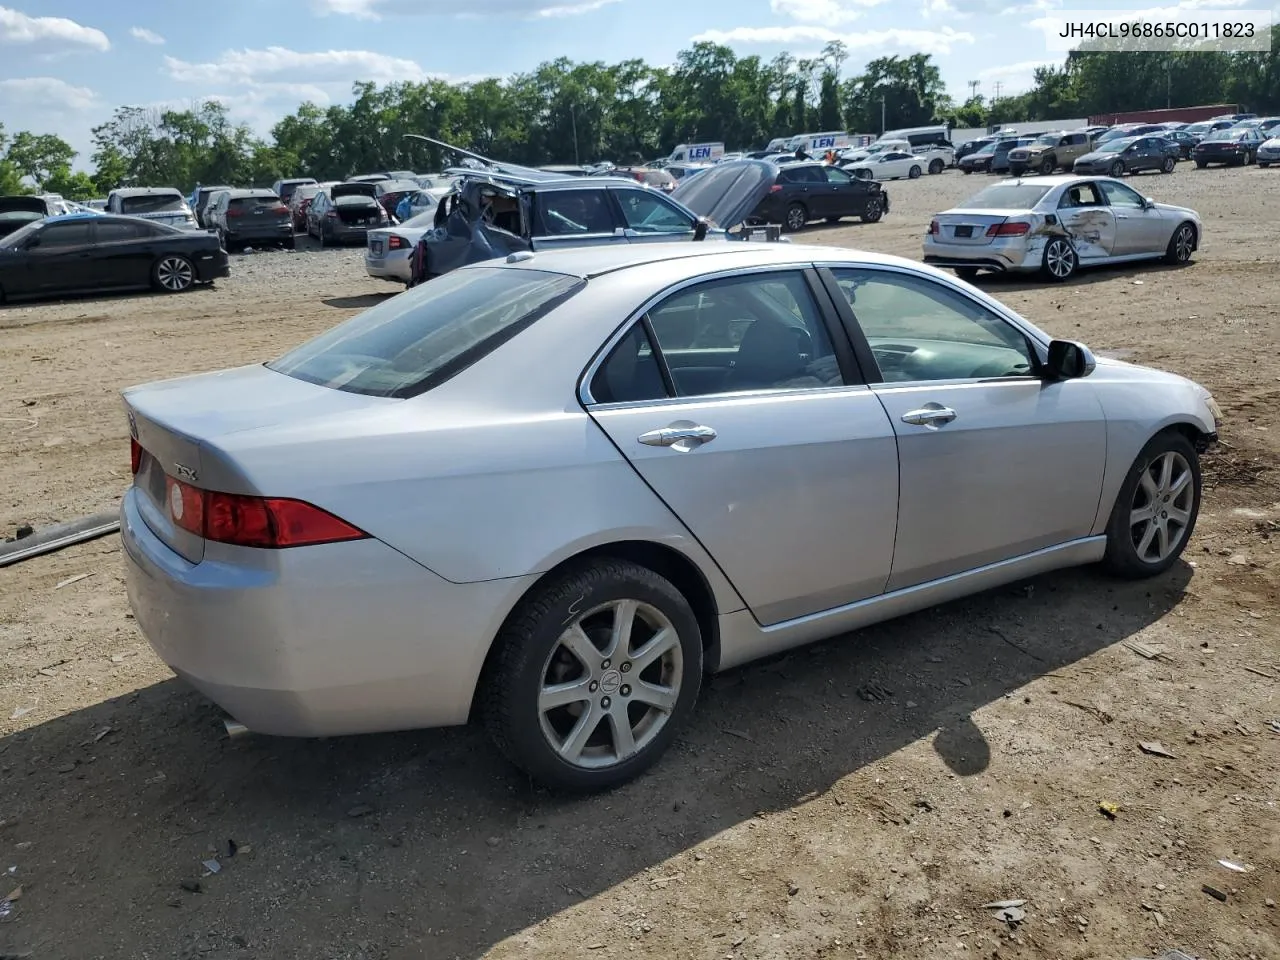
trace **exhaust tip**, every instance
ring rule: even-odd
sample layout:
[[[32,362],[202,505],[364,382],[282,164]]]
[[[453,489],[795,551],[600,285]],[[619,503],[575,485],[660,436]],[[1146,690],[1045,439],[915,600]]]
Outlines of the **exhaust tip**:
[[[223,723],[228,737],[233,739],[251,733],[248,727],[241,723],[232,719],[224,719]]]

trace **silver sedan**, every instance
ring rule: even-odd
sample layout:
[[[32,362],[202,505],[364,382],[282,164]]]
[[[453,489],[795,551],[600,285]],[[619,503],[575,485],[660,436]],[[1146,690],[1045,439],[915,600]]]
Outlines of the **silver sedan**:
[[[1081,267],[1162,258],[1169,264],[1186,264],[1199,247],[1204,227],[1196,211],[1153,201],[1115,178],[1060,176],[1005,180],[984,189],[961,206],[939,213],[932,221],[923,243],[924,262],[952,269],[968,281],[984,270],[999,272],[1039,272],[1051,281],[1067,281]]]
[[[142,632],[170,667],[252,731],[271,735],[324,736],[459,724],[480,716],[505,755],[545,785],[576,790],[602,789],[632,778],[656,759],[689,720],[705,674],[1052,569],[1099,562],[1120,577],[1152,577],[1170,568],[1188,544],[1201,503],[1200,453],[1217,437],[1219,409],[1205,389],[1182,377],[1095,356],[1082,344],[1054,339],[985,293],[920,263],[865,252],[777,243],[661,243],[526,253],[462,268],[391,298],[273,361],[128,389],[134,480],[121,505],[129,598]]]

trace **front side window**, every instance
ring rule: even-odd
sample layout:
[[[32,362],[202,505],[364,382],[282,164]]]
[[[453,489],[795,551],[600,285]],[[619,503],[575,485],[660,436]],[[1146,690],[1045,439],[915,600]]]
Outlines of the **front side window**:
[[[1130,188],[1117,182],[1105,181],[1099,181],[1099,185],[1109,204],[1113,207],[1136,208],[1144,208],[1145,204],[1141,196]]]
[[[828,182],[832,184],[838,184],[842,185],[851,183],[853,178],[847,171],[833,166],[827,166],[824,171]]]
[[[654,193],[640,190],[624,189],[613,192],[621,206],[626,226],[639,233],[650,234],[668,234],[687,233],[693,230],[693,224],[686,215]]]
[[[78,222],[55,224],[48,225],[39,235],[39,248],[47,248],[78,246],[90,243],[90,225],[87,220]]]
[[[749,390],[809,389],[843,385],[843,378],[822,316],[802,273],[787,270],[708,281],[675,293],[650,310],[646,316],[679,396],[702,396]]]
[[[537,199],[541,215],[542,234],[549,236],[567,236],[612,233],[614,229],[614,219],[608,205],[608,198],[605,190],[558,190],[539,194]]]
[[[1037,368],[1030,343],[1020,331],[982,305],[932,280],[894,271],[859,268],[839,268],[832,271],[878,363],[883,381],[888,383],[1031,376]]]
[[[267,365],[277,372],[334,389],[374,396],[401,398],[417,396],[457,374],[575,295],[586,283],[579,278],[536,270],[485,267],[456,270],[420,285],[363,312]]]

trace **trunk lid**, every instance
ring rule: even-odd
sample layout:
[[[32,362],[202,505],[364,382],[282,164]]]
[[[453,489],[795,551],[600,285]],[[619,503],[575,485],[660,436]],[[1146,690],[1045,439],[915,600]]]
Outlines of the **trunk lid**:
[[[1027,218],[1029,214],[1027,210],[999,209],[981,209],[977,210],[955,209],[940,214],[933,218],[939,223],[939,234],[935,237],[935,241],[951,244],[976,246],[989,245],[994,238],[987,236],[987,231],[991,226],[1000,224],[1010,219]]]
[[[775,182],[780,168],[770,161],[750,159],[720,163],[683,182],[672,192],[671,197],[697,215],[726,231],[738,226],[751,216],[759,205],[768,195]]]
[[[204,557],[205,540],[179,527],[173,519],[169,479],[179,480],[204,490],[271,495],[289,495],[278,491],[250,490],[235,465],[217,450],[217,441],[229,435],[270,426],[304,427],[309,421],[388,406],[398,401],[335,390],[272,371],[262,364],[163,381],[130,388],[123,395],[132,438],[143,450],[134,483],[139,492],[139,512],[156,537],[191,563],[199,563]]]
[[[334,197],[334,208],[342,222],[349,225],[376,225],[382,222],[380,214],[381,209],[377,201],[371,197],[357,195]]]

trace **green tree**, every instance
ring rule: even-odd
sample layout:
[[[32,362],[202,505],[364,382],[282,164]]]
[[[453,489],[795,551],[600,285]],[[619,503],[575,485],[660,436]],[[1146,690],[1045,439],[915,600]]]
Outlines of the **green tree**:
[[[44,190],[46,182],[52,177],[68,173],[76,152],[58,136],[49,134],[33,134],[27,131],[21,131],[15,134],[7,149],[6,160],[24,177],[30,178],[38,190]]]

